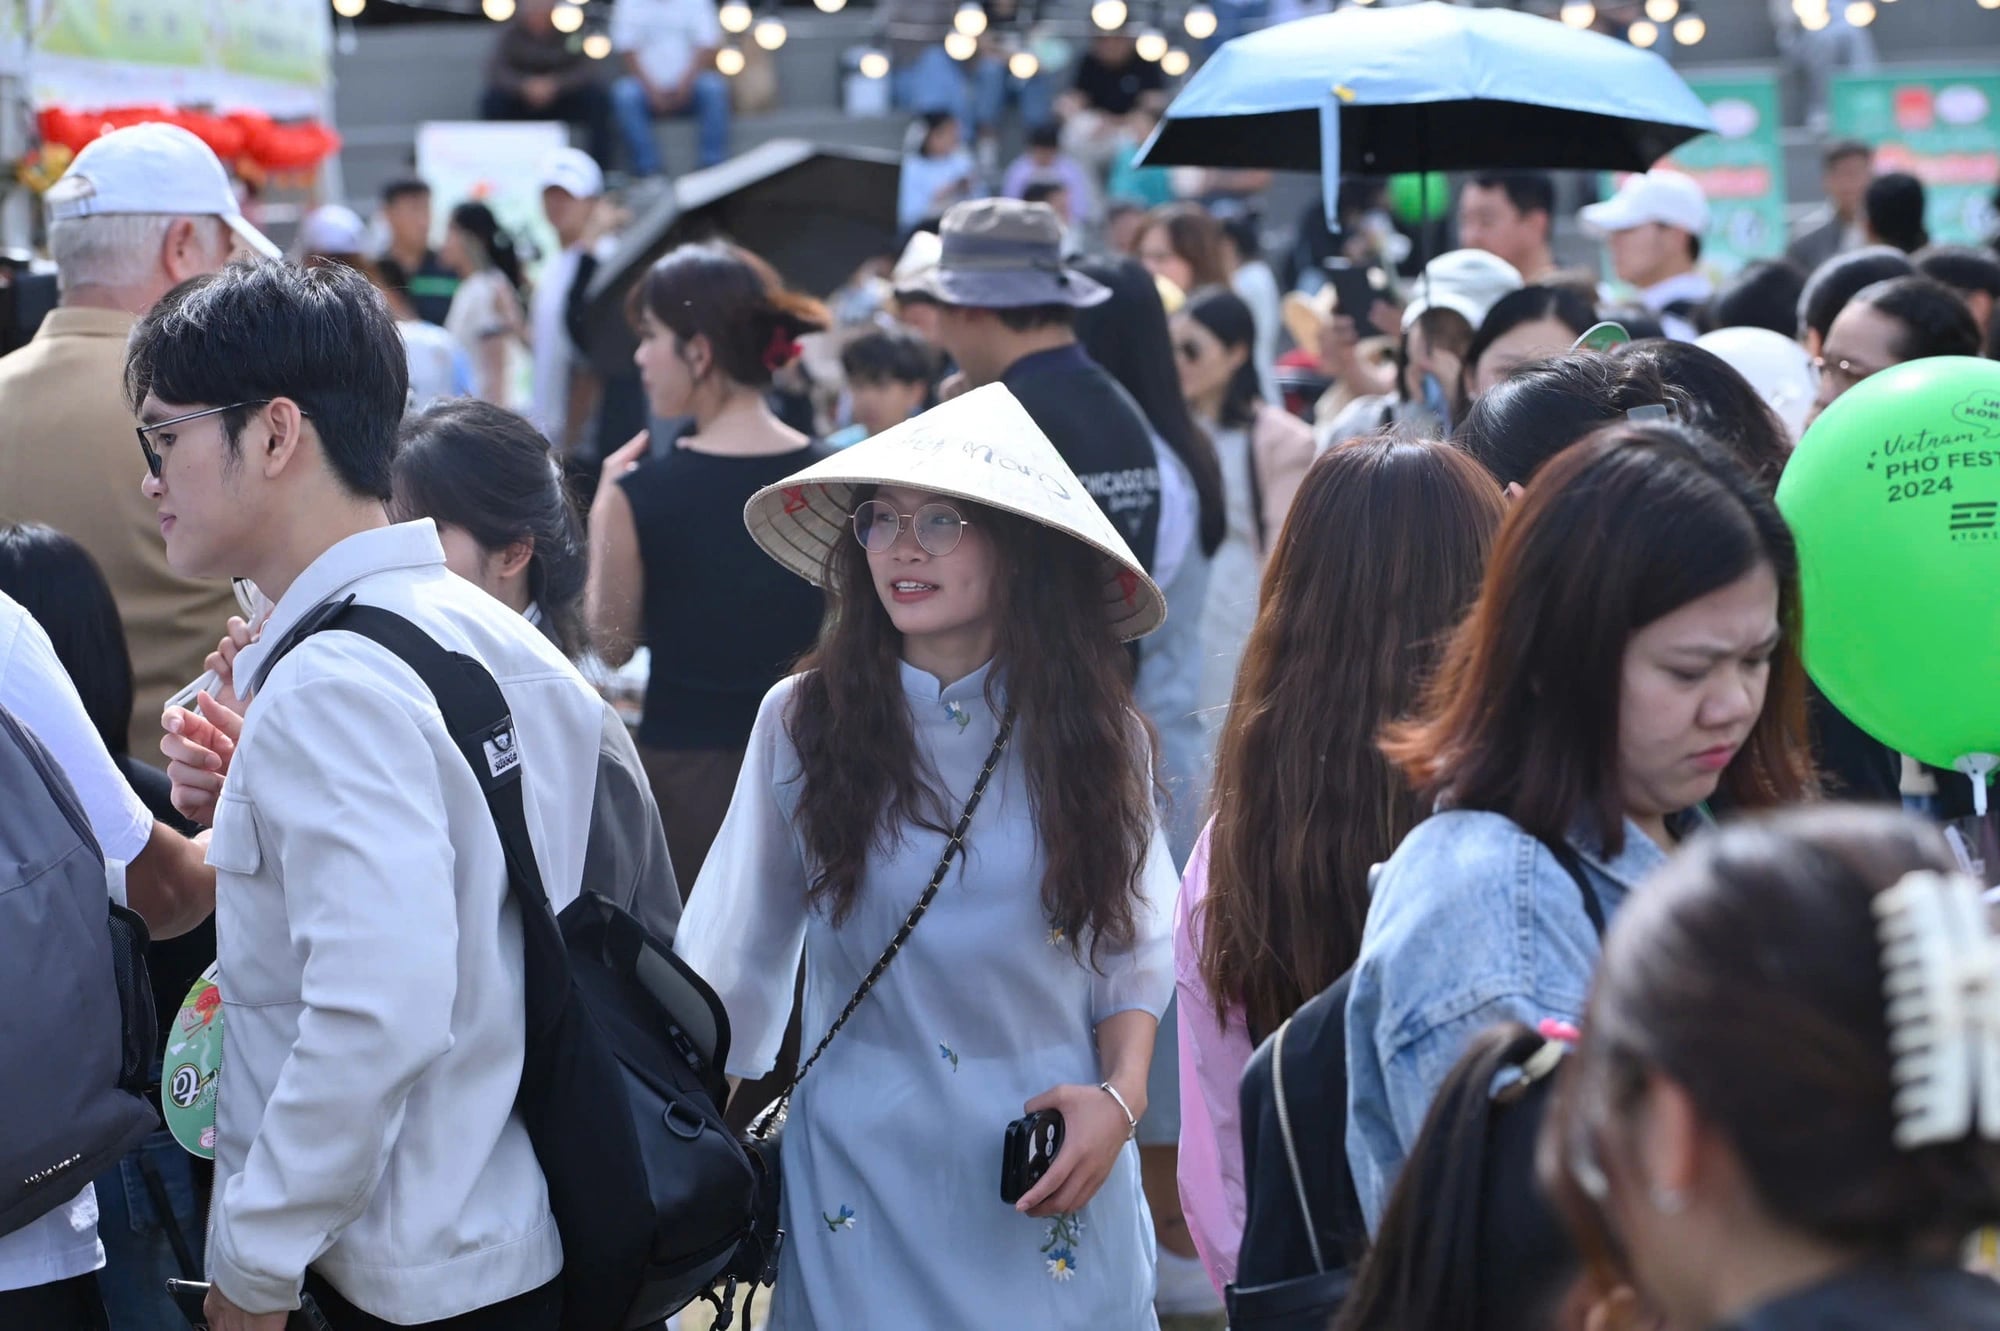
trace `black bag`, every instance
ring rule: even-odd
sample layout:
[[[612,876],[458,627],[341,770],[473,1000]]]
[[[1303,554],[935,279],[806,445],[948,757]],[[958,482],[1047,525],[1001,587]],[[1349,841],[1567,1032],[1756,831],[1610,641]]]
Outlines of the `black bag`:
[[[1346,1156],[1347,1082],[1345,1010],[1353,976],[1352,968],[1305,1004],[1256,1050],[1239,1083],[1239,1108],[1245,1158],[1246,1218],[1235,1281],[1227,1292],[1230,1331],[1324,1331],[1347,1295],[1367,1245],[1365,1221]],[[1604,912],[1579,857],[1565,841],[1542,842],[1577,886],[1585,912],[1600,939],[1606,927]],[[1295,1138],[1291,1123],[1310,1123],[1312,1130]]]
[[[500,687],[481,663],[445,648],[402,616],[348,600],[309,617],[277,648],[272,663],[311,633],[336,628],[370,638],[406,662],[435,696],[447,726],[485,791],[501,840],[523,927],[527,1051],[516,1105],[540,1162],[563,1245],[563,1331],[625,1331],[658,1323],[722,1280],[773,1280],[781,1237],[776,1224],[776,1177],[723,1125],[729,1028],[723,1005],[700,977],[624,910],[586,889],[559,917],[553,912],[532,850],[511,717]]]

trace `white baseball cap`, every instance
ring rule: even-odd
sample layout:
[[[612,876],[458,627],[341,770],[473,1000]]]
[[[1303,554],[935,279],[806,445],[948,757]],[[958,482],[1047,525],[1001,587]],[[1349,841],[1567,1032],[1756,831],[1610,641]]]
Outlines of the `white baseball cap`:
[[[1507,261],[1483,249],[1460,249],[1439,255],[1425,266],[1423,276],[1414,283],[1414,297],[1404,309],[1401,326],[1406,333],[1426,311],[1435,308],[1449,309],[1462,315],[1476,332],[1495,302],[1524,285],[1521,273]]]
[[[1579,215],[1584,232],[1597,238],[1650,223],[1665,224],[1698,236],[1708,228],[1709,206],[1700,185],[1691,176],[1678,172],[1658,169],[1628,176],[1613,198],[1581,208]]]
[[[299,229],[297,248],[301,255],[342,256],[363,254],[369,250],[367,226],[353,209],[340,205],[326,205],[314,210],[305,217]]]
[[[213,151],[189,130],[165,123],[146,123],[112,131],[88,144],[44,197],[48,221],[116,214],[162,214],[174,216],[212,216],[220,218],[247,246],[267,259],[282,260],[282,251],[243,217],[229,175]]]
[[[543,161],[540,183],[542,189],[561,188],[579,200],[594,199],[603,193],[605,184],[603,173],[598,163],[588,153],[574,147],[557,150]]]

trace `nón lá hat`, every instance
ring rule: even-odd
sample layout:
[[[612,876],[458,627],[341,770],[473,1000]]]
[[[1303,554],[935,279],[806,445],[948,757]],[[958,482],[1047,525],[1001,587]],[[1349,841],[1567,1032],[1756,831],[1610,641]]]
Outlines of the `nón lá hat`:
[[[201,139],[182,127],[163,123],[145,123],[112,131],[89,143],[43,198],[50,223],[74,218],[124,214],[219,217],[250,249],[270,260],[282,259],[282,251],[243,217],[233,186],[219,158]]]
[[[816,585],[825,581],[828,554],[837,542],[854,540],[850,519],[861,486],[898,486],[959,498],[1001,510],[1064,533],[1097,552],[1103,566],[1107,616],[1121,641],[1141,637],[1159,627],[1166,615],[1165,599],[1119,533],[1030,415],[1002,384],[977,388],[852,446],[755,494],[746,506],[745,520],[753,537],[770,556]]]

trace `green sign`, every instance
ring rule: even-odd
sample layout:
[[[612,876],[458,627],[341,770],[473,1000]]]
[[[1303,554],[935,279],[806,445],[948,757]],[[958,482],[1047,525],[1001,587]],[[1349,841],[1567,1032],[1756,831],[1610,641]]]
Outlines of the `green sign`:
[[[205,62],[211,38],[208,5],[159,0],[58,0],[35,33],[36,49],[48,54],[136,64],[198,67]]]
[[[1689,77],[1688,84],[1708,107],[1718,129],[1678,148],[1660,165],[1692,175],[1702,186],[1710,206],[1710,224],[1703,238],[1702,264],[1720,276],[1730,276],[1750,262],[1782,254],[1787,240],[1786,215],[1787,181],[1779,133],[1781,122],[1778,89],[1772,75],[1741,77]]]
[[[1892,74],[1836,75],[1831,86],[1831,119],[1834,133],[1875,145],[1877,172],[1905,171],[1920,178],[1927,188],[1927,228],[1934,243],[1978,243],[1995,229],[1993,192],[2000,175],[2000,72],[1946,68]]]

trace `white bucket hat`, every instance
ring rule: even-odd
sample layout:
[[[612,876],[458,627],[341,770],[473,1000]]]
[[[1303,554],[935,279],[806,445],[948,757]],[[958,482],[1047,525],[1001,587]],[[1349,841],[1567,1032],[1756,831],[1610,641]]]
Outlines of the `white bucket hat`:
[[[848,448],[755,494],[745,507],[745,522],[758,545],[783,565],[815,584],[823,584],[827,557],[836,542],[854,540],[850,519],[859,486],[893,485],[960,498],[1014,514],[1072,536],[1103,555],[1107,615],[1121,641],[1139,638],[1159,627],[1166,615],[1165,599],[1112,524],[1032,418],[1004,386],[995,384],[975,389]]]

